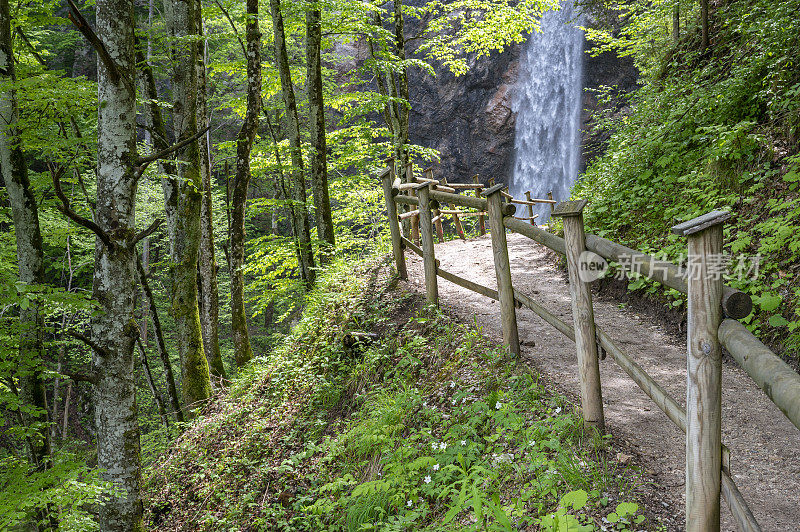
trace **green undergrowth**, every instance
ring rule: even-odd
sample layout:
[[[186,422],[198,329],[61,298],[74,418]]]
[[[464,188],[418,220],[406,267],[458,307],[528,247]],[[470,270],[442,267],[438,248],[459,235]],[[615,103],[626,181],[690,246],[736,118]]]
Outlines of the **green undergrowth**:
[[[145,473],[147,520],[150,528],[170,530],[561,530],[633,530],[644,526],[645,517],[634,501],[641,483],[635,471],[609,458],[610,442],[584,427],[566,399],[547,390],[537,374],[507,361],[505,350],[485,340],[478,327],[459,324],[431,307],[425,307],[419,296],[400,289],[386,262],[371,260],[357,264],[341,263],[330,268],[308,300],[303,318],[272,355],[257,359]],[[351,345],[345,335],[353,330],[378,335]]]
[[[725,227],[725,252],[731,256],[728,284],[752,294],[755,313],[743,321],[757,334],[791,358],[800,356],[800,205],[800,159],[797,154],[800,135],[800,71],[797,67],[797,51],[800,46],[800,1],[734,0],[713,7],[710,50],[700,51],[699,30],[691,21],[677,44],[672,43],[670,33],[673,4],[666,2],[621,4],[632,6],[630,21],[619,38],[599,37],[603,47],[633,56],[642,73],[642,87],[631,96],[629,107],[599,120],[597,127],[614,130],[605,155],[593,162],[573,189],[573,197],[590,199],[586,214],[587,230],[644,251],[679,261],[687,255],[686,239],[670,234],[670,226],[718,208],[730,211],[732,218]],[[685,309],[685,296],[641,279],[631,279],[630,287],[661,296],[672,307]],[[762,257],[757,272],[750,269],[756,256]]]

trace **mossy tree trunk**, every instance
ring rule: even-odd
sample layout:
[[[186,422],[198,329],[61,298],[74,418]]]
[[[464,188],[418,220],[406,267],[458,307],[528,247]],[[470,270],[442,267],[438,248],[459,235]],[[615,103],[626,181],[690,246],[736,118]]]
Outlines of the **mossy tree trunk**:
[[[198,304],[197,273],[201,231],[200,220],[203,186],[200,170],[199,142],[195,140],[176,152],[178,176],[163,178],[162,183],[164,193],[167,227],[170,239],[171,308],[176,324],[176,333],[182,372],[182,392],[186,414],[191,416],[193,411],[211,395],[209,367],[204,353]],[[194,1],[172,0],[165,4],[168,22],[173,40],[172,58],[174,67],[172,81],[173,104],[172,113],[174,136],[178,142],[195,136],[197,129],[197,79],[195,67],[198,53],[197,33]]]
[[[94,402],[97,436],[97,464],[103,478],[111,482],[116,490],[100,507],[100,528],[105,531],[143,531],[142,514],[139,430],[134,365],[134,345],[139,332],[135,317],[136,273],[136,253],[134,244],[137,152],[136,138],[134,22],[133,3],[123,0],[96,0],[97,33],[115,62],[119,77],[102,60],[98,60],[98,154],[96,212],[96,225],[107,235],[108,245],[98,239],[95,248],[93,299],[100,305],[100,312],[92,320],[92,340],[101,350],[94,349],[93,364],[97,380],[94,389]]]
[[[311,143],[310,174],[318,236],[321,247],[319,257],[320,263],[327,263],[335,251],[335,240],[328,184],[326,136],[324,102],[321,62],[321,46],[322,24],[319,3],[309,3],[306,13],[307,88],[309,103],[309,124]]]
[[[200,294],[200,311],[204,350],[207,358],[210,372],[216,379],[227,379],[219,344],[219,302],[213,228],[213,213],[210,148],[210,135],[207,131],[199,140],[199,165],[203,189],[201,207],[201,238],[199,254]],[[202,39],[196,63],[197,89],[197,122],[203,128],[208,120],[207,111],[206,41]],[[195,25],[199,35],[203,36],[202,17],[202,1],[195,0]]]
[[[250,157],[253,142],[258,129],[261,106],[261,60],[258,0],[247,0],[246,44],[247,60],[247,108],[245,118],[237,138],[237,152],[236,171],[232,187],[232,206],[230,236],[231,295],[232,329],[237,366],[241,367],[250,361],[253,357],[250,341],[244,299],[244,277],[245,215],[248,189],[251,175],[250,166]]]
[[[315,265],[310,236],[310,228],[306,203],[305,175],[302,154],[302,148],[296,100],[290,72],[280,0],[270,0],[270,6],[273,25],[275,45],[275,55],[281,82],[282,94],[284,100],[287,128],[292,157],[292,173],[291,188],[292,212],[295,224],[299,249],[301,276],[307,288],[311,288],[315,281]]]
[[[44,283],[44,276],[42,240],[39,222],[37,202],[30,183],[17,127],[19,113],[15,90],[10,84],[15,83],[15,70],[13,58],[9,0],[0,0],[0,81],[8,88],[0,93],[0,168],[0,180],[4,183],[10,201],[17,248],[18,279],[27,285]],[[32,409],[25,420],[29,430],[27,438],[30,463],[39,471],[49,467],[50,451],[50,432],[48,426],[48,413],[44,381],[42,376],[43,366],[43,318],[38,303],[32,299],[28,305],[21,308],[18,322],[20,330],[16,376],[19,380],[23,402]]]

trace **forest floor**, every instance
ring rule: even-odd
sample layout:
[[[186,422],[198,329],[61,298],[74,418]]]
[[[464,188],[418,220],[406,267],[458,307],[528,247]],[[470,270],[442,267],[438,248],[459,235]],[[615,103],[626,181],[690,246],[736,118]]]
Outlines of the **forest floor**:
[[[800,433],[735,362],[727,356],[723,364],[723,441],[731,450],[731,469],[733,477],[764,531],[797,530],[800,517]],[[643,502],[672,530],[684,529],[684,436],[609,357],[600,363],[606,425],[617,446],[627,450],[651,483],[650,494]],[[681,403],[685,403],[685,341],[653,318],[612,301],[594,298],[595,322]],[[579,388],[574,344],[528,309],[517,309],[517,315],[523,360],[549,378],[559,390],[577,403]],[[509,234],[508,241],[514,288],[533,297],[564,320],[571,323],[570,297],[564,272],[557,268],[547,249],[521,235]],[[494,286],[491,240],[487,236],[467,241],[458,240],[436,245],[436,256],[444,269],[484,285]],[[502,337],[498,303],[439,278],[440,303],[443,309],[470,323],[475,322],[483,328],[484,335],[499,342]],[[409,285],[424,293],[424,278],[421,258],[408,254]],[[737,530],[723,500],[721,513],[723,530]],[[623,454],[617,457],[624,461],[629,458]]]

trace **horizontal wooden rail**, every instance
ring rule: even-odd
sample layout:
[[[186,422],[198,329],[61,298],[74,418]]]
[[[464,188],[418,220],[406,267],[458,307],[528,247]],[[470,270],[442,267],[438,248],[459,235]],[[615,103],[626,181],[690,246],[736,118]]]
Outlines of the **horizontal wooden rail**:
[[[558,202],[554,200],[544,199],[533,199],[529,200],[511,199],[510,201],[515,204],[526,205],[534,206],[538,204],[551,204],[556,205]]]
[[[725,319],[719,327],[718,336],[721,343],[730,353],[737,362],[758,385],[781,411],[796,427],[800,429],[800,375],[776,355],[740,323],[734,320]]]
[[[490,298],[496,301],[499,301],[499,296],[498,291],[468,280],[437,267],[437,275],[457,285]]]
[[[590,251],[596,253],[605,259],[625,264],[636,265],[642,275],[683,293],[688,293],[688,284],[686,279],[682,277],[679,268],[672,263],[632,249],[595,235],[586,234],[586,248]],[[752,309],[752,301],[749,295],[733,288],[724,285],[723,290],[722,306],[727,316],[736,319],[740,319],[749,315]]]
[[[397,195],[392,198],[396,203],[412,205],[419,205],[419,199],[416,197],[405,195]]]
[[[399,219],[402,220],[415,216],[419,215],[419,211],[418,209],[416,210],[408,211],[404,213],[400,213],[398,216]]]
[[[431,197],[437,200],[441,203],[447,203],[475,209],[481,211],[487,211],[487,199],[444,192],[437,190],[431,190]],[[513,216],[516,211],[516,207],[511,204],[503,203],[503,212],[504,216]]]
[[[456,183],[448,182],[448,186],[452,188],[461,189],[481,189],[485,188],[483,184],[477,183]]]
[[[565,248],[565,244],[563,239],[540,228],[513,218],[507,216],[503,221],[505,227],[517,233],[524,235],[541,244],[563,255],[566,253]]]
[[[591,234],[586,234],[585,241],[586,249],[595,253],[607,260],[636,265],[642,275],[685,294],[688,290],[687,280],[680,276],[679,268],[673,264]],[[513,218],[504,218],[504,227],[530,238],[561,254],[565,254],[565,245],[563,239],[544,230]],[[735,319],[740,319],[749,315],[752,309],[752,301],[749,295],[733,288],[724,285],[723,292],[722,305],[726,315]]]

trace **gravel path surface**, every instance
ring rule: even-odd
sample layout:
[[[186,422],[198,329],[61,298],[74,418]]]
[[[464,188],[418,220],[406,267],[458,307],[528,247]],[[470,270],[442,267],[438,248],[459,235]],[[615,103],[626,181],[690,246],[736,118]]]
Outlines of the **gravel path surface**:
[[[723,364],[723,442],[731,449],[733,477],[764,531],[800,531],[800,433],[733,361]],[[653,509],[671,530],[682,530],[684,526],[684,439],[682,434],[609,357],[600,364],[606,424],[613,437],[630,450],[659,495],[661,508]],[[681,403],[685,404],[685,346],[656,323],[629,310],[594,298],[595,322]],[[514,287],[535,299],[568,323],[572,322],[569,294],[564,274],[555,267],[545,248],[521,235],[509,233],[508,242]],[[574,344],[528,309],[518,309],[517,316],[524,361],[549,377],[568,397],[577,398],[579,392]],[[496,288],[490,238],[486,236],[465,242],[458,240],[436,245],[435,251],[443,269],[492,288]],[[486,335],[501,341],[499,304],[439,278],[440,305],[466,321],[476,320]],[[424,293],[424,278],[421,258],[407,253],[410,286]],[[736,530],[727,505],[722,501],[722,530]]]

